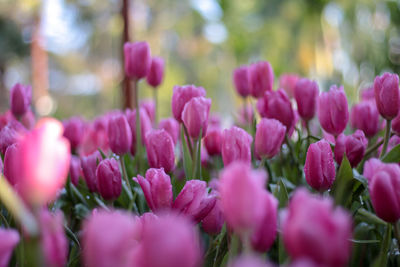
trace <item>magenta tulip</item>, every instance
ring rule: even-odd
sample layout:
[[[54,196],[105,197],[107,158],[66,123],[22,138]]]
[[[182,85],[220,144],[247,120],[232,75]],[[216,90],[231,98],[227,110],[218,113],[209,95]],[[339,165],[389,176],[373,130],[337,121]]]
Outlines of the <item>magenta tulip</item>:
[[[353,128],[362,130],[367,137],[372,137],[376,135],[379,130],[379,115],[378,111],[374,102],[370,101],[363,101],[354,105],[351,110],[350,118],[351,124]],[[393,121],[393,126],[395,123],[393,119]]]
[[[11,258],[13,250],[19,242],[20,240],[20,236],[18,232],[16,230],[12,229],[8,229],[0,228],[0,267],[5,267],[9,266],[9,262]]]
[[[132,43],[124,43],[124,48],[125,74],[130,78],[136,80],[146,77],[150,67],[151,63],[151,55],[149,46],[147,42],[136,42]]]
[[[274,80],[274,76],[272,68],[269,62],[265,61],[262,61],[251,64],[249,67],[248,76],[250,87],[252,97],[258,98],[263,97],[265,92],[273,90]]]
[[[255,152],[258,157],[263,158],[263,157],[270,158],[274,157],[279,151],[284,140],[286,131],[286,127],[282,123],[277,120],[273,119],[262,118],[257,127],[255,138]]]
[[[0,132],[0,151],[3,155],[6,151],[7,147],[19,141],[22,137],[24,135],[28,132],[27,131],[23,125],[17,121],[13,119],[2,128]]]
[[[209,155],[212,156],[221,154],[222,136],[222,132],[219,128],[213,127],[212,128],[207,130],[207,134],[204,138],[204,145]]]
[[[165,130],[161,129],[162,130],[152,130],[148,132],[146,136],[147,142],[146,149],[147,147],[147,154],[149,166],[152,168],[163,168],[167,173],[171,171],[175,168],[175,164],[174,145],[172,138]]]
[[[347,136],[343,134],[339,135],[336,141],[335,150],[334,149],[335,155],[335,159],[338,164],[341,164],[344,153],[349,160],[351,167],[356,167],[361,161],[364,156],[368,143],[368,139],[365,136],[363,131],[358,130],[351,135]]]
[[[295,88],[297,83],[300,79],[300,77],[296,74],[292,74],[288,73],[286,74],[282,74],[279,79],[279,88],[280,88],[284,89],[289,98],[291,98],[295,96]]]
[[[12,88],[10,94],[10,108],[14,116],[18,118],[19,117],[25,114],[29,109],[31,102],[32,94],[32,90],[31,86],[25,85],[24,85],[17,83]]]
[[[335,168],[332,151],[329,143],[323,139],[319,141],[310,145],[307,152],[306,160],[304,168],[305,177],[308,184],[313,188],[317,190],[322,191],[329,189],[332,185],[334,181],[335,177]]]
[[[240,96],[244,98],[250,95],[250,91],[249,74],[249,67],[244,65],[237,68],[233,71],[233,83],[237,92]]]
[[[150,99],[145,99],[139,102],[141,103],[139,105],[141,110],[142,108],[147,114],[151,122],[153,122],[155,118],[155,104],[154,100]]]
[[[234,126],[229,129],[224,129],[222,137],[222,144],[221,148],[222,154],[222,158],[225,166],[229,165],[232,161],[240,161],[247,162],[249,165],[251,161],[251,144],[253,140],[251,136],[244,130],[240,128]]]
[[[374,87],[375,99],[378,110],[381,116],[388,120],[390,120],[396,117],[398,113],[399,109],[400,98],[399,91],[399,78],[397,74],[387,73],[387,72],[382,75],[375,78],[374,83]]]
[[[96,173],[97,185],[98,191],[102,197],[106,200],[110,200],[118,198],[121,193],[122,187],[122,178],[118,163],[113,157],[109,159],[105,159],[100,162],[96,169]]]
[[[221,207],[221,204],[219,199],[217,199],[214,206],[207,216],[203,218],[202,222],[201,220],[203,230],[207,233],[211,235],[216,235],[220,232],[222,228],[224,223],[224,219]]]
[[[246,127],[246,126],[250,125],[254,122],[255,118],[255,116],[253,108],[251,105],[244,105],[239,108],[237,116],[237,121],[238,125]]]
[[[171,105],[172,105],[172,112],[174,117],[177,121],[182,122],[182,112],[186,103],[190,101],[192,98],[201,96],[205,98],[206,92],[203,87],[197,87],[193,85],[186,85],[184,86],[175,86],[173,89],[173,93]]]
[[[139,110],[141,133],[142,145],[146,145],[147,141],[146,137],[148,132],[152,129],[152,124],[147,112],[146,112],[144,108],[140,108]],[[136,155],[136,142],[137,144],[136,137],[136,109],[132,111],[128,110],[127,111],[127,119],[131,130],[132,140],[131,151],[132,155]]]
[[[132,132],[125,115],[121,114],[114,116],[109,119],[108,128],[108,136],[109,144],[111,149],[115,154],[122,155],[129,152],[131,148],[132,144]]]
[[[18,168],[15,168],[15,166],[18,166],[19,162],[19,158],[17,157],[18,153],[17,152],[17,148],[18,144],[16,143],[17,144],[13,144],[8,147],[5,153],[4,160],[4,175],[8,181],[13,186],[17,184],[19,178],[18,177]]]
[[[85,128],[85,124],[83,120],[81,118],[77,117],[73,117],[69,119],[64,121],[63,120],[64,131],[63,135],[70,141],[71,147],[72,149],[76,149],[81,143],[83,139]]]
[[[146,77],[147,81],[147,83],[153,87],[154,88],[156,88],[162,83],[164,74],[164,62],[163,58],[159,57],[152,57],[150,67]]]
[[[208,118],[211,105],[211,99],[206,98],[202,97],[194,97],[186,103],[182,112],[182,119],[184,124],[188,131],[190,137],[197,139],[201,133],[204,138],[207,131],[208,122]]]
[[[31,130],[33,129],[36,123],[36,119],[34,114],[31,109],[28,109],[26,113],[20,118],[21,123],[26,129]]]
[[[245,254],[235,259],[227,265],[229,266],[227,267],[272,267],[275,265],[266,262],[262,257],[250,254]]]
[[[72,155],[71,158],[69,171],[71,183],[77,186],[79,182],[79,177],[80,177],[82,172],[81,163],[79,157]]]
[[[83,176],[87,185],[88,189],[92,192],[97,192],[98,190],[97,180],[96,175],[96,169],[98,164],[102,159],[101,155],[99,151],[95,151],[95,152],[87,156],[81,157],[81,165],[83,173]]]
[[[298,81],[295,87],[294,92],[295,99],[297,103],[298,112],[300,116],[304,121],[308,121],[312,119],[315,115],[317,101],[317,97],[319,93],[318,86],[316,82],[303,78]]]
[[[173,118],[168,118],[160,120],[158,127],[159,129],[163,129],[167,132],[169,133],[173,140],[175,145],[176,145],[178,140],[179,140],[179,123]]]
[[[372,84],[371,86],[369,86],[360,90],[360,99],[363,101],[373,101],[371,102],[375,103],[375,97],[374,88]]]

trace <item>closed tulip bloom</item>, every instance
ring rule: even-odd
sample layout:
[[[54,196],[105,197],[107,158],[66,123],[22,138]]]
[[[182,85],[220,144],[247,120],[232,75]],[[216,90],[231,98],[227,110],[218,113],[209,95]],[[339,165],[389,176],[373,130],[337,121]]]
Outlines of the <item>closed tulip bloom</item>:
[[[28,109],[25,113],[20,119],[21,123],[25,128],[29,130],[33,129],[36,123],[36,119],[34,114],[31,109]]]
[[[80,177],[82,172],[81,163],[79,157],[72,155],[71,157],[69,173],[70,175],[71,183],[77,186],[79,182],[79,177]]]
[[[375,103],[375,97],[374,88],[372,84],[371,86],[364,88],[361,90],[359,95],[361,100],[364,101],[373,101],[371,102]]]
[[[290,201],[286,217],[283,221],[282,226],[283,240],[287,251],[293,260],[308,258],[319,264],[326,266],[345,266],[350,258],[351,252],[352,224],[351,217],[346,211],[339,207],[335,208],[333,201],[329,198],[324,198],[317,196],[313,196],[304,189],[297,189]]]
[[[374,83],[374,87],[375,99],[378,110],[381,116],[388,120],[390,120],[396,117],[398,113],[399,109],[400,98],[399,93],[399,78],[397,74],[387,73],[387,72],[382,75],[375,78]]]
[[[332,151],[329,143],[323,139],[317,142],[310,145],[307,152],[306,160],[304,168],[305,177],[308,184],[313,188],[317,190],[322,191],[329,189],[332,185],[334,181],[335,177],[335,168]]]
[[[379,217],[387,222],[393,223],[400,219],[400,196],[398,192],[400,191],[400,165],[393,163],[384,163],[377,159],[370,159],[365,163],[363,175],[368,179],[368,186],[371,198],[372,204],[376,213]]]
[[[221,147],[222,154],[222,158],[225,166],[229,165],[232,161],[242,161],[250,164],[251,160],[251,145],[253,138],[244,130],[235,126],[229,129],[224,129],[222,137],[222,149]]]
[[[184,124],[188,131],[189,135],[193,138],[197,139],[201,132],[203,137],[204,137],[207,131],[208,122],[208,118],[211,105],[211,99],[206,98],[202,97],[195,97],[186,103],[182,112],[182,119]]]
[[[203,140],[204,140],[204,145],[209,155],[212,156],[221,154],[222,136],[222,132],[219,128],[213,127],[212,128],[207,130],[207,133]]]
[[[299,80],[296,85],[294,90],[294,94],[297,104],[298,112],[300,116],[303,120],[307,121],[313,118],[315,114],[316,109],[317,97],[319,93],[318,86],[316,82],[304,78]]]
[[[261,170],[252,170],[247,163],[237,161],[226,167],[225,167],[220,176],[219,193],[220,193],[221,207],[228,226],[238,233],[245,233],[254,229],[263,221],[265,213],[265,191],[264,189],[267,178],[267,176],[265,172]]]
[[[155,88],[157,87],[162,83],[164,74],[164,62],[163,58],[159,57],[153,57],[151,61],[150,67],[146,78],[148,84]]]
[[[151,55],[149,46],[147,42],[140,42],[128,43],[128,42],[124,44],[124,52],[125,72],[128,77],[135,80],[138,80],[145,77],[148,73],[151,63]]]
[[[19,242],[20,240],[20,236],[18,232],[16,230],[12,229],[8,229],[0,228],[0,267],[5,267],[9,266],[9,262],[12,255],[12,253],[14,249]]]
[[[18,146],[15,157],[18,159],[18,165],[14,166],[18,175],[17,182],[18,186],[18,190],[24,200],[35,206],[45,204],[55,199],[59,190],[63,187],[66,181],[70,164],[70,146],[68,140],[62,136],[63,132],[63,125],[58,121],[51,118],[40,119],[35,129],[25,135],[18,144]]]
[[[146,137],[148,132],[152,129],[152,124],[147,112],[146,112],[144,108],[140,108],[139,110],[140,114],[139,115],[140,119],[141,135],[142,145],[146,145],[147,141]],[[136,142],[137,144],[136,137],[136,109],[132,111],[128,110],[127,113],[127,118],[131,131],[132,138],[131,151],[132,155],[135,155],[136,151]]]
[[[176,145],[179,138],[179,123],[173,118],[168,118],[160,120],[158,127],[159,129],[163,129],[167,132],[169,133],[173,140],[175,145]]]
[[[235,259],[227,265],[229,266],[227,267],[273,267],[274,265],[267,262],[263,258],[256,255],[249,254],[245,254]]]
[[[19,117],[25,114],[29,109],[31,102],[32,94],[32,90],[31,86],[25,85],[24,85],[17,83],[12,88],[10,94],[10,108],[14,116]]]
[[[135,252],[140,234],[137,228],[136,222],[134,218],[131,214],[120,211],[107,211],[101,210],[93,214],[83,223],[83,260],[86,267],[108,267],[112,266],[125,267],[138,266],[136,265],[131,265],[135,257]]]
[[[287,73],[288,74],[283,74],[280,76],[279,83],[279,88],[280,88],[284,89],[289,98],[293,98],[295,95],[295,88],[297,83],[300,79],[300,78],[297,74],[293,74]]]
[[[332,85],[329,92],[324,92],[319,96],[318,101],[318,117],[321,125],[324,130],[332,135],[337,136],[345,130],[349,117],[348,107],[347,100],[343,87],[338,88],[336,85]]]
[[[159,215],[157,219],[148,220],[142,231],[142,237],[137,258],[136,264],[130,266],[151,267],[197,267],[201,266],[201,257],[202,251],[199,236],[194,226],[190,221],[183,217],[172,214]]]
[[[343,134],[339,135],[336,141],[335,150],[334,149],[335,155],[335,159],[338,164],[341,164],[344,153],[349,160],[351,167],[356,167],[361,161],[364,156],[368,143],[368,141],[364,134],[364,131],[358,130],[351,135],[347,136]]]
[[[85,124],[84,122],[81,118],[77,117],[73,117],[69,119],[64,121],[63,120],[64,131],[63,135],[70,141],[71,147],[72,149],[76,149],[81,143],[83,139],[85,130]]]
[[[238,94],[244,98],[250,95],[249,73],[249,67],[244,65],[237,68],[233,71],[233,83]]]
[[[115,154],[122,155],[130,151],[132,144],[132,132],[125,115],[120,114],[113,117],[109,119],[108,128],[108,136],[109,144],[111,149]]]
[[[207,233],[211,235],[216,235],[220,232],[222,228],[224,223],[224,219],[221,207],[221,204],[219,199],[217,199],[214,206],[207,216],[203,218],[202,222],[201,220],[203,230]]]
[[[263,198],[264,206],[263,210],[264,214],[263,217],[259,223],[256,227],[251,237],[251,242],[252,246],[255,250],[260,252],[264,252],[268,251],[273,244],[276,238],[277,232],[277,224],[278,202],[276,198],[272,194],[268,192],[264,192],[264,200]]]
[[[101,161],[96,170],[96,175],[98,191],[102,197],[106,200],[110,200],[118,198],[121,193],[122,187],[122,178],[118,163],[113,157],[109,159],[105,159]]]
[[[88,189],[92,192],[97,192],[98,190],[97,180],[96,175],[96,169],[98,164],[102,159],[102,157],[99,151],[95,151],[95,152],[87,156],[81,157],[81,165],[83,173],[83,176],[87,185]]]
[[[372,137],[376,135],[379,130],[379,115],[378,111],[374,102],[370,101],[363,101],[354,105],[351,110],[350,119],[351,124],[353,128],[362,130],[367,137]],[[395,124],[394,121],[393,119],[393,124]]]
[[[205,98],[206,92],[203,87],[197,87],[193,85],[186,85],[184,86],[175,86],[173,89],[173,93],[171,105],[172,105],[172,112],[174,117],[178,122],[182,122],[182,112],[186,103],[190,101],[192,98],[201,96]]]
[[[19,158],[17,157],[18,153],[17,152],[17,148],[18,144],[12,144],[12,145],[8,147],[5,153],[4,160],[4,175],[10,184],[14,186],[17,184],[18,180],[18,168],[15,168],[15,166],[18,166],[19,162],[18,163]]]
[[[254,122],[255,118],[255,116],[253,108],[251,105],[244,105],[240,107],[238,111],[237,120],[238,125],[244,126],[245,127],[252,124]]]
[[[273,90],[274,80],[274,76],[272,68],[269,62],[265,61],[259,61],[261,62],[254,63],[250,65],[248,72],[251,94],[253,97],[258,98],[263,97],[265,92]]]
[[[195,180],[188,180],[185,185],[179,194],[176,198],[172,206],[176,210],[180,213],[187,216],[197,223],[206,217],[213,208],[216,202],[216,196],[213,194],[208,194],[207,185],[205,181]]]
[[[96,118],[92,123],[87,125],[83,138],[78,151],[80,155],[89,155],[100,149],[105,153],[108,153],[110,149],[109,146],[107,130],[108,128],[108,118],[105,116],[101,116]]]
[[[148,205],[150,209],[154,212],[161,210],[170,209],[172,204],[173,194],[172,189],[171,180],[170,176],[165,173],[163,168],[158,169],[152,168],[146,171],[145,178],[140,175],[137,176],[136,180],[140,185],[142,189]]]
[[[262,118],[257,127],[255,138],[255,152],[258,157],[263,158],[261,157],[271,158],[275,156],[279,151],[284,140],[286,131],[286,127],[282,123],[277,120],[273,119]]]
[[[7,147],[19,141],[23,135],[27,133],[27,131],[23,125],[17,121],[16,120],[12,120],[8,123],[1,129],[0,134],[0,151],[3,155],[6,151]]]
[[[147,151],[148,163],[151,168],[163,168],[168,173],[174,169],[175,165],[174,144],[172,138],[165,130],[161,129],[162,130],[152,130],[148,132],[146,137],[147,141],[147,146],[146,144]]]
[[[41,231],[41,246],[43,253],[46,266],[53,267],[60,267],[65,266],[67,262],[68,250],[68,240],[65,235],[64,228],[64,218],[63,214],[59,209],[55,214],[50,213],[47,209],[42,209],[40,213],[39,220]]]
[[[151,122],[153,122],[155,118],[155,102],[151,99],[147,99],[140,101],[140,105],[139,103],[140,109],[143,109],[147,114]]]

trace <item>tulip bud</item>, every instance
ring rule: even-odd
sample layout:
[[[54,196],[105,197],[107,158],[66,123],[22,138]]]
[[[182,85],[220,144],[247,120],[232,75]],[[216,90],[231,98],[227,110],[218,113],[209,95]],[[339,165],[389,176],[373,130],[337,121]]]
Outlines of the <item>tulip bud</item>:
[[[122,155],[130,151],[132,144],[132,134],[131,129],[125,116],[121,114],[113,117],[109,119],[108,128],[108,136],[109,144],[111,149],[115,154]]]
[[[352,107],[350,117],[351,124],[353,128],[362,130],[367,137],[373,137],[379,130],[379,114],[375,104],[370,101],[362,101]],[[394,120],[393,123],[394,125]]]
[[[245,106],[241,106],[238,111],[237,121],[238,125],[243,126],[244,128],[249,125],[252,125],[255,119],[253,108],[251,105],[243,105]]]
[[[223,214],[222,213],[221,204],[219,199],[216,199],[215,205],[212,209],[208,214],[202,221],[202,227],[205,232],[211,235],[217,235],[221,230],[223,226],[224,222]]]
[[[16,143],[17,144],[13,144],[8,147],[5,153],[4,160],[4,175],[10,184],[14,186],[17,184],[18,180],[18,171],[19,170],[14,167],[19,165],[17,156],[16,158],[17,152],[17,148],[18,144]]]
[[[101,210],[93,214],[83,223],[83,256],[84,266],[91,267],[104,267],[115,266],[122,267],[139,266],[132,264],[135,257],[135,249],[137,245],[139,237],[139,232],[134,217],[127,213],[120,211],[105,211]]]
[[[122,184],[121,180],[122,178],[118,163],[114,158],[109,159],[105,159],[101,161],[96,170],[97,185],[100,195],[106,200],[110,200],[118,198],[121,193],[122,188]]]
[[[171,180],[170,176],[165,173],[163,168],[158,169],[153,168],[146,170],[146,179],[140,175],[137,176],[136,180],[140,185],[142,189],[148,205],[150,209],[154,212],[165,209],[170,209],[172,205],[173,194],[172,189]]]
[[[351,167],[356,167],[361,161],[363,157],[368,144],[368,141],[364,134],[361,130],[358,130],[351,135],[347,136],[343,134],[339,135],[336,141],[335,150],[334,149],[335,155],[335,159],[338,164],[341,164],[344,153],[349,160]]]
[[[102,159],[101,155],[99,151],[95,151],[95,152],[87,156],[81,157],[81,165],[83,173],[84,178],[88,188],[91,192],[97,192],[98,188],[96,176],[96,169],[98,164]]]
[[[29,130],[33,129],[36,123],[36,121],[34,113],[29,109],[25,113],[20,119],[21,122],[24,127]]]
[[[76,187],[79,183],[79,177],[80,177],[82,172],[81,163],[79,157],[73,155],[71,156],[70,167],[69,171],[71,183],[75,185]]]
[[[197,139],[199,137],[201,131],[203,138],[207,131],[208,121],[208,117],[211,105],[211,99],[206,98],[202,97],[195,97],[186,103],[182,112],[182,119],[185,126],[188,130],[188,132],[191,137]]]
[[[152,130],[148,132],[146,137],[147,141],[147,146],[146,144],[147,151],[148,163],[151,168],[163,168],[168,173],[174,169],[175,167],[174,143],[171,137],[165,130],[161,129],[162,130]]]
[[[288,97],[285,92],[281,88],[277,91],[267,91],[263,98],[259,99],[257,103],[257,108],[261,116],[264,117],[271,118],[279,120],[282,124],[286,126],[286,131],[290,133],[293,128],[295,123],[295,115],[290,101]]]
[[[329,143],[323,139],[319,141],[310,145],[307,152],[306,160],[304,168],[305,177],[307,182],[310,186],[316,190],[323,191],[329,189],[332,185],[334,181],[335,177],[335,168],[332,151]]]
[[[12,253],[15,247],[19,242],[20,240],[20,236],[18,232],[16,230],[12,229],[8,229],[0,228],[0,266],[4,267],[9,266],[9,262],[12,255]]]
[[[148,84],[155,88],[157,87],[162,83],[164,74],[164,60],[160,57],[153,57],[151,61],[150,67],[146,78]]]
[[[272,68],[269,62],[265,61],[261,61],[256,63],[251,64],[248,71],[248,76],[250,87],[252,97],[258,98],[263,97],[264,93],[273,89],[274,81],[274,76]]]
[[[64,219],[63,214],[59,209],[55,214],[51,214],[47,209],[42,209],[40,213],[39,220],[41,231],[41,247],[44,255],[44,259],[46,264],[45,266],[57,267],[61,267],[66,265],[67,261],[68,251],[68,241],[65,235],[64,230]]]
[[[214,127],[212,128],[207,130],[207,134],[204,138],[204,144],[207,151],[210,156],[217,155],[221,154],[222,135],[222,131],[218,128]]]
[[[363,175],[367,178],[369,186],[368,185],[372,204],[376,213],[379,217],[387,222],[394,223],[400,219],[400,197],[398,193],[400,190],[400,168],[398,164],[392,163],[386,164],[377,159],[370,159],[365,163]]]
[[[319,93],[318,86],[316,82],[304,78],[299,80],[296,85],[294,90],[294,94],[297,104],[299,116],[305,121],[309,121],[314,117],[316,109],[317,97]]]
[[[233,82],[235,87],[238,94],[244,98],[250,95],[249,73],[249,68],[246,66],[239,66],[241,67],[236,68],[233,73]]]
[[[63,122],[64,127],[64,131],[63,135],[70,141],[71,147],[72,149],[76,149],[81,143],[82,142],[85,130],[85,124],[83,120],[81,118],[77,117],[73,117]]]
[[[233,261],[228,264],[228,267],[272,267],[275,265],[266,262],[265,260],[258,256],[250,254],[246,254],[237,258]]]
[[[137,263],[130,266],[157,267],[175,267],[179,266],[190,267],[197,267],[201,266],[201,248],[198,234],[191,222],[183,217],[171,214],[160,216],[156,219],[147,221],[145,226],[142,231],[142,237],[137,258],[136,257]],[[109,266],[118,266],[114,264]]]
[[[173,118],[166,118],[168,119],[164,119],[160,120],[158,127],[159,129],[163,129],[167,132],[168,132],[173,139],[175,146],[179,138],[179,123]]]
[[[171,105],[172,105],[172,112],[174,117],[177,121],[182,122],[182,112],[186,103],[190,101],[192,98],[201,96],[205,97],[206,93],[206,91],[201,87],[197,87],[193,85],[186,85],[184,86],[175,86],[173,89],[173,93]]]
[[[126,76],[132,79],[137,80],[145,77],[148,73],[151,63],[151,57],[150,50],[149,46],[147,42],[136,42],[132,43],[124,43],[124,52],[125,70]]]
[[[387,72],[382,75],[375,78],[374,83],[374,87],[375,99],[378,110],[381,116],[388,120],[390,120],[397,116],[399,109],[400,98],[399,93],[399,78],[397,74],[392,74]]]
[[[282,224],[283,241],[287,251],[293,260],[308,258],[323,266],[345,266],[351,255],[352,223],[350,215],[343,209],[339,207],[335,208],[332,199],[313,196],[304,189],[297,189],[290,201],[287,213]]]
[[[223,170],[220,176],[219,193],[220,193],[221,207],[226,221],[229,227],[240,234],[256,228],[263,221],[265,213],[265,192],[264,188],[267,178],[267,176],[265,172],[261,170],[251,170],[249,164],[237,161],[231,164]]]
[[[207,216],[214,206],[216,201],[216,196],[208,193],[207,186],[206,182],[198,180],[188,180],[185,185],[179,194],[176,198],[172,206],[173,208],[181,213],[186,215],[191,218],[194,222],[198,223]]]
[[[139,113],[140,121],[141,133],[142,145],[146,145],[147,141],[146,137],[148,132],[151,130],[152,126],[151,127],[152,124],[150,119],[145,109],[141,108],[139,109],[140,115]],[[127,119],[131,130],[132,140],[131,151],[132,155],[135,155],[136,151],[136,142],[137,144],[136,137],[136,109],[132,111],[128,110],[127,113]]]
[[[10,108],[12,112],[15,117],[19,117],[25,114],[28,110],[31,103],[32,94],[32,90],[31,86],[25,85],[23,85],[18,83],[14,85],[15,86],[11,89],[10,96]]]
[[[262,118],[260,122],[257,127],[255,138],[255,152],[258,157],[263,158],[261,157],[271,158],[275,156],[279,151],[284,140],[286,131],[286,127],[282,123],[277,120],[273,119]]]
[[[329,92],[324,92],[319,96],[318,101],[318,117],[321,125],[324,130],[332,135],[336,136],[343,132],[346,127],[349,117],[347,99],[343,87],[337,88],[337,85],[332,85]]]
[[[300,77],[298,75],[294,74],[283,74],[280,76],[279,83],[279,88],[281,88],[285,91],[289,98],[293,98],[294,95],[295,97],[295,88],[297,83],[300,79]]]
[[[0,132],[0,151],[3,155],[6,151],[7,147],[19,141],[24,134],[26,134],[27,130],[25,128],[22,124],[15,120],[11,120],[8,124],[3,127]]]
[[[140,109],[143,109],[147,114],[151,122],[153,122],[155,118],[155,102],[151,99],[147,99],[140,101]]]
[[[45,204],[55,199],[59,190],[63,187],[66,181],[70,164],[70,146],[68,140],[62,136],[63,132],[63,126],[59,121],[50,118],[46,118],[39,121],[35,129],[25,135],[18,144],[16,155],[17,163],[14,167],[17,175],[18,190],[24,200],[32,205],[37,206]]]
[[[224,129],[222,137],[222,158],[225,166],[229,165],[232,161],[242,161],[250,164],[251,160],[251,145],[253,138],[244,130],[235,126],[229,129]]]
[[[264,192],[264,200],[263,198],[264,206],[263,210],[264,214],[263,217],[259,223],[256,227],[251,237],[251,241],[252,247],[256,250],[260,252],[264,252],[268,251],[273,244],[275,240],[277,233],[277,225],[278,201],[273,195],[268,192]]]

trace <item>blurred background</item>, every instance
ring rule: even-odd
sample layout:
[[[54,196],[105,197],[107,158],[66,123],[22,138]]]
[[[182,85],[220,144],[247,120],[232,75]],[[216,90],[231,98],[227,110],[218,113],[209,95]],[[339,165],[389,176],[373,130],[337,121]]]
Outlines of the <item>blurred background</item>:
[[[232,115],[233,106],[241,104],[232,86],[231,76],[232,70],[239,65],[261,60],[269,60],[274,69],[277,87],[279,76],[284,73],[295,73],[317,80],[321,90],[327,90],[332,83],[344,85],[350,102],[357,101],[359,90],[372,82],[375,76],[383,71],[399,72],[400,59],[400,1],[358,0],[350,1],[304,0],[125,0],[128,4],[130,40],[148,40],[153,54],[163,56],[166,62],[165,81],[159,89],[160,116],[170,116],[170,102],[173,85],[193,84],[204,87],[213,101],[212,110],[225,115]],[[33,106],[38,115],[50,115],[62,118],[79,114],[89,119],[109,109],[121,107],[121,85],[123,77],[121,65],[121,48],[123,37],[123,0],[0,0],[0,112],[7,110],[9,89],[17,82],[33,85]],[[144,82],[140,82],[140,98],[151,97],[151,88]]]

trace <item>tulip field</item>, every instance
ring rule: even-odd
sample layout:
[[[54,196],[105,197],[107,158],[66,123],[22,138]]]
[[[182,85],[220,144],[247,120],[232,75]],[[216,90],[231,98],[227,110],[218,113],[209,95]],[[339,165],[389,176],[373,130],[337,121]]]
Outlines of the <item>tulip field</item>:
[[[210,112],[213,102],[202,85],[177,85],[173,88],[170,117],[160,118],[156,98],[166,67],[162,58],[153,56],[148,42],[127,42],[124,47],[125,75],[136,90],[133,108],[111,110],[88,121],[78,116],[68,118],[37,117],[31,106],[32,86],[17,83],[10,90],[8,111],[0,115],[0,267],[12,266],[163,267],[256,267],[279,266],[297,267],[338,266],[400,266],[400,94],[398,74],[386,72],[377,76],[372,84],[362,90],[356,103],[350,105],[343,86],[331,84],[328,91],[309,78],[291,74],[275,78],[273,67],[267,60],[236,67],[232,74],[232,88],[242,100],[239,115],[230,125],[223,125],[221,116]],[[144,101],[137,96],[139,90],[154,90],[154,100]],[[152,87],[144,89],[143,82]]]

